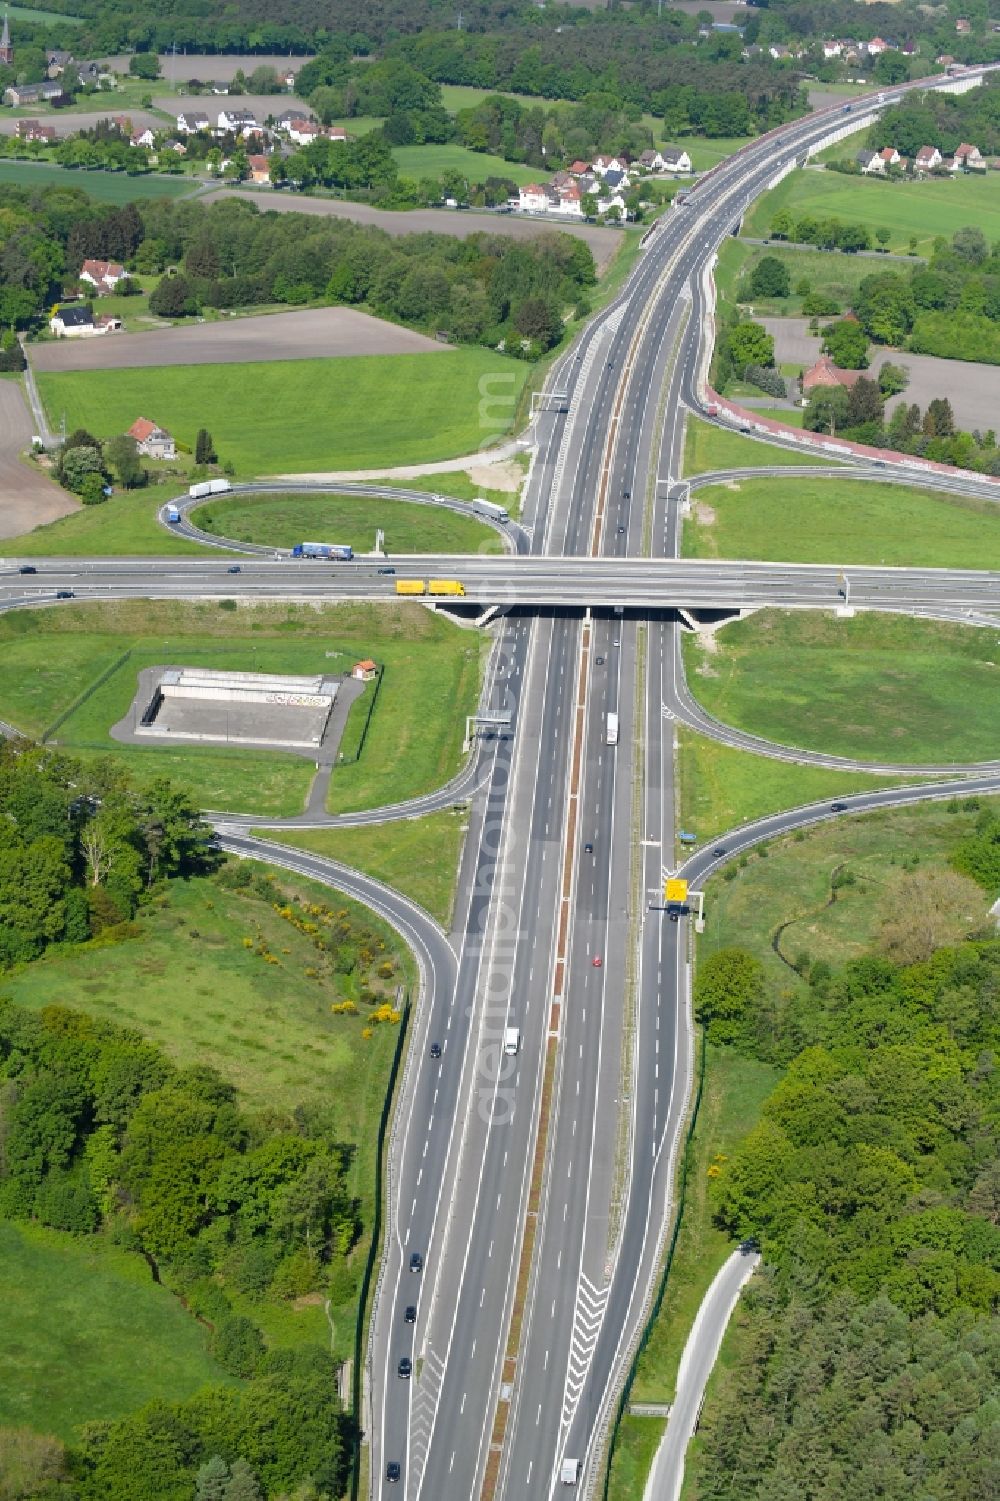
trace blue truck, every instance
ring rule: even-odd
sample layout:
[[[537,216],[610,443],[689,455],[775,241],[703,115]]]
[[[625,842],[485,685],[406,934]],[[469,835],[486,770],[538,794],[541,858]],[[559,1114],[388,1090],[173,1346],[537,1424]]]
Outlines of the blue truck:
[[[180,522],[181,518],[181,514],[179,508],[173,504],[167,506],[166,517],[168,524],[176,524]]]
[[[352,546],[344,544],[333,544],[309,542],[302,542],[294,546],[292,550],[292,557],[300,558],[342,561],[352,561],[354,556]]]

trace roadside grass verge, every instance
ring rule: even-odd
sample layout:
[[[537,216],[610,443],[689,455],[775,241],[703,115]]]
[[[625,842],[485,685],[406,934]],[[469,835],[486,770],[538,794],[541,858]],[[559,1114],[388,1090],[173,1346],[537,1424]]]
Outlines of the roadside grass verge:
[[[695,558],[732,558],[845,565],[856,564],[974,569],[1000,566],[1000,507],[995,502],[947,495],[907,485],[818,476],[809,478],[740,480],[697,491],[683,534],[683,554]]]
[[[157,522],[156,514],[165,501],[178,491],[165,487],[114,495],[100,505],[83,507],[69,515],[18,537],[3,540],[5,554],[17,557],[52,556],[81,556],[206,555],[205,546],[183,539]]]
[[[458,770],[466,714],[474,711],[488,642],[414,605],[250,605],[227,611],[220,603],[186,604],[170,601],[125,601],[112,603],[69,605],[59,610],[9,612],[0,619],[0,715],[36,739],[66,714],[51,740],[74,753],[112,754],[125,760],[139,777],[166,776],[187,787],[198,806],[281,817],[301,811],[315,770],[308,757],[224,747],[137,747],[117,744],[108,732],[129,711],[141,667],[168,663],[285,673],[343,673],[361,656],[372,656],[384,667],[379,697],[361,760],[334,770],[331,800],[358,808],[395,801],[434,789]]]
[[[727,830],[779,811],[856,792],[864,792],[892,785],[892,780],[862,773],[840,772],[773,759],[733,748],[682,726],[678,728],[681,828],[697,833],[700,843],[717,838]],[[677,846],[676,854],[682,858],[684,846]]]
[[[803,295],[796,290],[803,279],[808,280],[813,290],[826,292],[839,302],[843,312],[850,308],[862,280],[886,270],[907,271],[910,267],[897,261],[872,256],[785,246],[780,241],[760,246],[729,239],[720,255],[720,266],[724,255],[732,273],[730,299],[735,306],[736,283],[745,271],[748,275],[763,257],[773,257],[787,268],[791,282],[791,294],[784,298],[752,298],[754,317],[802,316]],[[915,256],[908,264],[919,264]],[[820,317],[821,324],[830,320]]]
[[[301,495],[275,494],[217,497],[196,509],[190,518],[195,525],[221,537],[287,549],[308,538],[349,544],[360,554],[373,548],[376,527],[384,529],[386,550],[390,553],[502,553],[502,538],[473,515],[464,516],[444,507],[354,495]]]
[[[451,920],[461,854],[467,827],[467,816],[463,808],[390,823],[354,828],[307,830],[258,830],[260,836],[343,862],[399,890],[430,912],[446,930]]]
[[[738,468],[784,466],[807,466],[813,463],[829,463],[825,458],[814,457],[809,451],[795,452],[717,426],[689,414],[686,426],[684,457],[684,477],[691,477],[719,470]]]
[[[114,1419],[153,1399],[182,1400],[207,1384],[238,1385],[208,1356],[206,1332],[164,1287],[155,1285],[142,1257],[114,1246],[103,1236],[74,1236],[36,1226],[0,1221],[0,1278],[5,1289],[3,1338],[0,1342],[0,1426],[26,1427],[70,1441],[81,1423]]]
[[[674,1399],[677,1372],[684,1345],[698,1309],[718,1269],[735,1248],[730,1236],[713,1225],[709,1170],[718,1155],[727,1155],[757,1122],[763,1104],[782,1075],[779,1068],[741,1057],[728,1048],[708,1047],[705,1081],[698,1119],[692,1141],[682,1220],[663,1304],[639,1360],[631,1402],[668,1402]]]
[[[970,225],[979,226],[990,242],[1000,237],[1000,199],[986,174],[898,183],[826,171],[796,170],[754,204],[743,225],[746,236],[766,237],[776,211],[785,207],[797,218],[807,214],[822,218],[834,217],[875,228],[886,227],[892,234],[887,249],[896,252],[908,252],[910,236],[916,236],[918,255],[930,254],[935,236],[949,237],[959,228]]]
[[[1000,635],[991,630],[872,612],[846,620],[812,611],[768,610],[723,627],[710,639],[685,637],[683,647],[690,688],[715,718],[784,745],[913,766],[996,759],[1000,740],[1000,697],[996,682],[1000,656]]]
[[[647,1477],[666,1426],[665,1420],[657,1417],[637,1416],[626,1413],[615,1431],[613,1453],[606,1501],[642,1501]]]
[[[103,438],[126,430],[140,411],[156,411],[158,421],[190,445],[209,412],[217,450],[244,475],[389,467],[440,460],[474,451],[482,441],[480,385],[488,380],[494,397],[509,391],[511,421],[528,366],[482,349],[457,348],[439,353],[353,357],[349,359],[311,360],[62,373],[40,372],[36,380],[49,414],[66,414],[68,428],[84,427]]]
[[[55,164],[0,159],[0,181],[27,188],[50,187],[77,188],[93,199],[114,204],[122,204],[147,198],[160,197],[176,198],[192,192],[193,184],[189,177],[158,176],[154,174],[134,176],[97,169],[87,170],[65,168]],[[108,108],[108,114],[122,106],[112,103]]]
[[[765,855],[751,854],[729,879],[722,876],[712,879],[707,896],[712,912],[697,952],[703,957],[729,945],[747,949],[764,964],[769,984],[792,993],[804,987],[798,973],[774,951],[773,937],[784,924],[779,942],[782,953],[796,965],[824,961],[837,966],[872,951],[881,927],[887,898],[902,875],[913,868],[927,873],[946,869],[950,852],[974,827],[980,800],[967,800],[935,801],[841,817],[768,842]],[[985,923],[989,897],[982,893],[982,918]],[[962,930],[951,941],[961,940]]]

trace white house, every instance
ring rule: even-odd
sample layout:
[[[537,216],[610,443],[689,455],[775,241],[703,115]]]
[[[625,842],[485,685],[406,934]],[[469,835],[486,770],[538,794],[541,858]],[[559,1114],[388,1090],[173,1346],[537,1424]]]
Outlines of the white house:
[[[877,153],[887,168],[898,165],[902,159],[900,154],[896,148],[891,146],[887,146]]]
[[[149,127],[145,127],[142,131],[133,132],[130,137],[130,143],[131,147],[150,148],[154,145],[154,135],[152,131]]]
[[[663,170],[678,173],[690,173],[693,169],[693,163],[688,153],[682,148],[670,148],[663,149],[662,156]]]
[[[867,175],[884,175],[886,168],[886,164],[878,153],[864,150],[857,153],[856,160],[862,174]]]
[[[829,41],[824,41],[822,45],[823,54],[825,59],[830,59],[841,56],[844,50],[843,43],[838,40],[833,40]]]
[[[924,146],[919,149],[914,160],[915,169],[919,172],[927,172],[932,171],[942,163],[942,154],[936,146]]]
[[[609,172],[627,173],[628,161],[618,156],[598,155],[592,161],[591,168],[599,177],[604,177]]]
[[[663,170],[664,162],[662,154],[657,149],[647,149],[641,153],[637,163],[645,172],[658,172]]]
[[[252,113],[240,109],[227,107],[219,112],[218,119],[218,130],[224,133],[231,132],[235,134],[241,134],[248,130],[257,128],[257,121]]]
[[[520,188],[518,202],[520,211],[528,213],[544,213],[549,210],[552,190],[541,184],[533,183]]]
[[[956,172],[964,170],[986,171],[986,162],[977,146],[966,143],[961,143],[955,152],[953,160],[949,165],[949,170]]]
[[[69,307],[65,308],[57,308],[49,321],[50,332],[61,338],[86,337],[95,335],[98,331],[95,325],[92,314],[88,309],[81,307]]]
[[[140,416],[127,431],[136,443],[137,451],[148,458],[173,460],[176,456],[176,446],[174,438],[166,431],[150,420]]]
[[[599,214],[605,215],[613,208],[617,209],[621,219],[624,221],[628,216],[624,198],[621,192],[616,192],[598,197],[597,206]]]
[[[127,273],[121,264],[103,260],[85,259],[79,273],[79,280],[90,283],[99,293],[107,294],[113,292],[118,283],[126,277]]]
[[[321,137],[323,133],[322,129],[316,121],[309,119],[299,119],[287,125],[287,134],[290,140],[298,145],[305,146]]]
[[[193,134],[199,131],[206,131],[210,129],[209,117],[205,113],[198,111],[180,113],[176,120],[176,127],[179,134]]]

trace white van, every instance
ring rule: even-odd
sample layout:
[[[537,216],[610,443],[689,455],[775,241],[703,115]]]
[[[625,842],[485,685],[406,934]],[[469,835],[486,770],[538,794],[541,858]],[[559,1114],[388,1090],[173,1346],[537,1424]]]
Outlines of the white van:
[[[563,1485],[575,1486],[578,1481],[581,1469],[581,1460],[574,1458],[564,1458],[561,1465],[560,1480]]]
[[[520,1033],[518,1027],[506,1027],[504,1033],[504,1039],[503,1050],[506,1055],[514,1056],[518,1054],[520,1045]]]

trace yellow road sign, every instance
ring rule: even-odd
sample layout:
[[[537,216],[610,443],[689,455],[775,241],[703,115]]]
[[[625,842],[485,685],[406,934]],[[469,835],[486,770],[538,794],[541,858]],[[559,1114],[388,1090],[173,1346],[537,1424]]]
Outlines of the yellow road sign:
[[[688,881],[680,879],[668,879],[665,884],[664,891],[665,900],[669,903],[685,903],[688,891]]]

